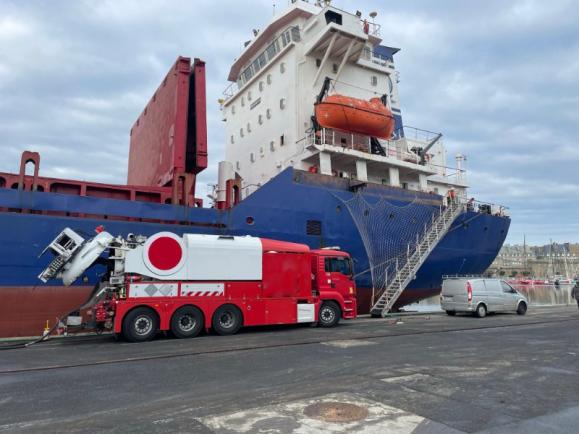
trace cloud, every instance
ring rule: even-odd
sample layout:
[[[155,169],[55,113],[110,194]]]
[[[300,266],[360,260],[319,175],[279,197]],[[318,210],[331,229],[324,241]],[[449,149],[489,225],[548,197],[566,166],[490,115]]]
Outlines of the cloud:
[[[395,61],[401,78],[400,93],[405,124],[443,132],[451,166],[456,152],[466,153],[472,196],[510,206],[513,221],[508,241],[519,241],[525,233],[536,242],[577,240],[577,223],[579,215],[579,133],[579,9],[569,0],[540,1],[530,0],[467,2],[462,0],[398,2],[337,0],[333,3],[346,10],[377,11],[384,44],[402,48]],[[231,63],[239,55],[253,28],[262,28],[272,17],[272,4],[269,0],[233,1],[136,1],[28,1],[6,0],[0,3],[0,145],[4,153],[0,161],[0,171],[17,171],[20,152],[28,148],[42,152],[41,174],[117,183],[125,183],[130,127],[178,55],[203,58],[207,63],[207,100],[210,167],[199,176],[198,195],[205,196],[207,184],[217,181],[216,163],[224,157],[224,132],[217,101],[222,95]]]

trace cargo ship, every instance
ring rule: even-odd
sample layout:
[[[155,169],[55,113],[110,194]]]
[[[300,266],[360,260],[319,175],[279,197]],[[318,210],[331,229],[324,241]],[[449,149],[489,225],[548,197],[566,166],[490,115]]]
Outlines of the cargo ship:
[[[36,278],[48,264],[49,258],[38,257],[44,247],[67,226],[90,237],[96,227],[103,226],[113,235],[137,234],[147,236],[158,232],[247,235],[308,244],[312,248],[337,247],[350,253],[354,264],[359,314],[379,308],[384,311],[384,298],[395,284],[398,290],[388,301],[388,311],[439,293],[443,275],[482,273],[493,262],[503,243],[511,223],[504,207],[468,200],[463,156],[457,155],[455,167],[449,167],[442,134],[403,125],[399,94],[399,75],[393,58],[399,50],[383,43],[380,24],[375,23],[376,14],[349,13],[329,3],[294,1],[248,41],[230,68],[227,87],[219,101],[224,124],[225,160],[219,163],[219,175],[209,203],[196,195],[195,185],[200,172],[207,168],[205,62],[180,56],[131,128],[127,185],[118,185],[41,177],[39,153],[23,152],[19,173],[0,173],[0,336],[38,335],[59,316],[83,304],[104,271],[96,266],[67,288],[50,282],[43,284]]]

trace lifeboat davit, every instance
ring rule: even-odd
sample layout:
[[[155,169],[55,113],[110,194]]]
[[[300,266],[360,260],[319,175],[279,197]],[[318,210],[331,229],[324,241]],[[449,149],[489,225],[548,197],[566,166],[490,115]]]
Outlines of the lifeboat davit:
[[[391,111],[382,102],[380,98],[373,98],[369,100],[364,100],[337,94],[333,94],[328,96],[323,100],[315,105],[315,113],[318,124],[324,128],[328,128],[385,139],[390,139],[394,131],[395,125],[394,118]]]

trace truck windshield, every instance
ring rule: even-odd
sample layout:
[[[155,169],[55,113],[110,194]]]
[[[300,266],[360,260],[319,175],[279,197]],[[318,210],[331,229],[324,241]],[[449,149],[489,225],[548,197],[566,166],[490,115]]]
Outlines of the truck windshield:
[[[325,272],[335,272],[343,274],[349,277],[352,273],[351,264],[349,259],[344,257],[329,257],[325,259]]]

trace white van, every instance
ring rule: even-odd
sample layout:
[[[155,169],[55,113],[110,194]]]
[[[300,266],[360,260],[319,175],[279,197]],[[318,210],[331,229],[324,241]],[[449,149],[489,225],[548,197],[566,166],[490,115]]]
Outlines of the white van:
[[[458,312],[469,312],[481,318],[492,312],[515,312],[520,315],[524,315],[527,311],[528,303],[527,299],[504,281],[499,279],[474,277],[462,277],[444,276],[441,295],[441,308],[446,311],[448,315],[454,315]]]

